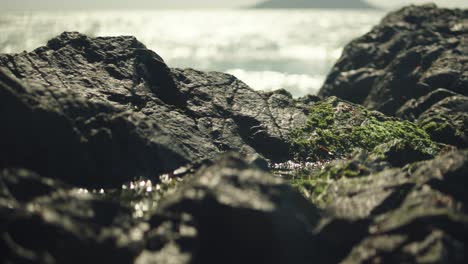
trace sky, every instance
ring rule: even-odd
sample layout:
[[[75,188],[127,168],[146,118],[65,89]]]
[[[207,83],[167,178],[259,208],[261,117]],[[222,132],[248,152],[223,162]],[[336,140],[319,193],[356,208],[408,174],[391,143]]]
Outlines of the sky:
[[[217,0],[0,0],[0,5],[4,11],[19,10],[17,11],[36,10],[52,10],[75,9],[88,9],[103,8],[110,9],[133,8],[131,9],[139,8],[143,9],[150,8],[206,8],[210,7],[219,8],[232,8],[253,5],[263,0],[231,0],[227,1]],[[426,3],[431,0],[392,0],[388,1],[380,0],[365,0],[377,6],[388,8],[394,8],[402,5]],[[468,7],[468,0],[435,0],[436,3],[441,6],[460,7]]]

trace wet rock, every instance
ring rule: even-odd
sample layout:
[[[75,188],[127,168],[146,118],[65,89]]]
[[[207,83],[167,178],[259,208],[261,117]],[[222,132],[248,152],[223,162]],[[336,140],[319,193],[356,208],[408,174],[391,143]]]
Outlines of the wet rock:
[[[179,86],[182,92],[187,99],[187,107],[191,115],[195,118],[198,130],[209,137],[215,146],[221,150],[238,150],[249,155],[257,153],[273,161],[283,161],[289,159],[289,136],[291,129],[300,125],[305,121],[309,103],[295,100],[286,92],[262,93],[256,92],[234,77],[226,74],[214,72],[202,72],[190,69],[174,69],[175,76],[180,81]]]
[[[400,155],[404,153],[403,149],[408,150],[407,157],[415,153],[420,153],[416,156],[423,156],[430,158],[437,154],[439,147],[436,143],[432,141],[426,132],[413,123],[396,118],[388,117],[378,112],[368,110],[362,107],[339,99],[334,96],[311,105],[307,122],[301,127],[294,130],[291,136],[292,152],[298,161],[317,161],[323,159],[335,159],[350,154],[357,148],[371,151],[380,144],[396,140],[400,142],[393,151],[379,150],[379,152],[390,154],[395,151]],[[395,159],[387,157],[397,163],[396,154]]]
[[[330,75],[320,94],[335,95],[412,121],[391,117],[335,97],[322,100],[314,95],[295,99],[286,91],[256,92],[231,75],[190,69],[170,69],[159,56],[132,37],[92,38],[76,33],[65,33],[32,52],[13,55],[0,55],[0,263],[337,263],[466,263],[468,244],[467,186],[468,154],[465,149],[467,140],[466,59],[466,11],[442,9],[429,5],[405,8],[388,16],[372,32],[350,44]],[[290,166],[287,180],[268,174],[282,164]],[[228,150],[239,153],[217,157]]]
[[[409,100],[396,112],[396,116],[409,120],[414,121],[424,112],[430,108],[431,106],[448,97],[457,95],[457,93],[443,88],[440,88],[433,91],[428,94],[417,99],[413,99]]]
[[[298,101],[283,93],[259,94],[231,75],[213,72],[206,73],[188,69],[169,69],[157,54],[147,49],[133,37],[92,38],[76,33],[64,33],[32,52],[10,55],[0,55],[0,121],[5,129],[0,130],[0,167],[24,167],[35,171],[44,176],[61,179],[74,184],[99,187],[117,186],[136,177],[152,177],[198,160],[213,158],[217,154],[230,150],[239,151],[247,155],[258,154],[272,161],[289,159],[289,134],[292,128],[305,121],[308,102]]]
[[[466,212],[466,195],[460,193],[460,189],[466,187],[467,159],[467,151],[451,153],[440,157],[432,161],[415,164],[406,171],[394,172],[393,184],[387,183],[388,196],[370,212],[374,216],[374,221],[369,228],[369,236],[355,247],[344,263],[365,263],[379,260],[383,263],[401,262],[416,263],[464,263],[468,258],[465,253],[468,245],[467,236],[468,219]],[[387,175],[378,175],[374,181],[379,181],[379,177]],[[395,178],[400,179],[400,182],[395,184]],[[341,208],[347,207],[343,202]]]
[[[357,149],[351,154],[330,161],[325,163],[318,169],[314,166],[312,167],[305,165],[295,170],[292,174],[290,183],[295,186],[310,200],[316,205],[322,207],[326,207],[330,201],[330,197],[327,195],[329,183],[345,178],[361,178],[394,168],[399,168],[412,163],[433,158],[433,156],[422,149],[410,144],[410,142],[399,139],[395,139],[385,143],[381,144],[372,149]],[[376,197],[367,197],[368,201]],[[349,212],[350,216],[358,212]],[[371,195],[380,196],[376,192]]]
[[[124,111],[120,112],[111,106],[87,100],[73,90],[68,91],[63,88],[57,88],[53,95],[48,88],[35,84],[25,86],[7,74],[0,72],[0,122],[3,128],[0,133],[0,168],[21,167],[33,170],[44,176],[62,179],[70,183],[85,186],[116,186],[137,176],[149,177],[177,167],[187,162],[186,152],[180,145],[174,144],[174,139],[166,133],[152,120],[141,114]]]
[[[467,234],[468,220],[466,210],[467,196],[463,190],[467,185],[466,177],[468,170],[468,151],[455,151],[439,156],[432,160],[414,163],[401,168],[396,167],[364,173],[345,174],[339,171],[333,171],[336,167],[332,166],[326,169],[331,177],[320,186],[306,184],[315,180],[313,174],[303,179],[302,185],[309,193],[313,193],[314,189],[321,188],[323,207],[329,217],[342,224],[328,225],[320,231],[333,235],[328,241],[339,243],[342,226],[354,231],[351,236],[356,236],[354,241],[341,248],[342,252],[348,250],[347,256],[335,262],[346,263],[402,263],[464,263],[468,258],[465,253],[468,246]]]
[[[55,191],[57,184],[51,180],[41,177],[35,173],[27,170],[15,169],[5,169],[0,172],[0,187],[1,197],[7,199],[14,199],[20,202],[29,201],[36,197],[47,195]]]
[[[320,253],[314,249],[313,229],[319,219],[319,211],[305,200],[301,195],[283,181],[249,165],[238,157],[228,156],[210,166],[203,168],[188,182],[161,204],[159,211],[150,221],[155,234],[160,232],[171,235],[161,243],[151,243],[147,246],[151,252],[161,248],[165,251],[176,250],[178,256],[183,257],[189,251],[192,258],[190,263],[214,263],[220,261],[230,263],[308,263]],[[166,220],[168,216],[180,220],[175,222]],[[170,228],[171,232],[162,232],[163,228]]]
[[[142,238],[145,230],[145,225],[134,220],[129,210],[117,202],[106,199],[103,195],[83,192],[51,179],[47,179],[27,170],[11,170],[3,170],[0,174],[0,248],[2,252],[0,259],[2,263],[96,263],[106,261],[111,261],[117,263],[130,263],[144,245]]]
[[[192,175],[188,175],[174,192],[167,192],[161,204],[156,207],[156,211],[150,210],[144,215],[137,214],[148,202],[160,199],[161,192],[148,191],[148,182],[140,181],[122,189],[96,190],[78,189],[56,180],[46,178],[24,169],[7,169],[0,172],[0,235],[1,263],[99,263],[107,261],[118,263],[210,263],[223,259],[228,263],[267,261],[271,263],[308,263],[315,258],[328,258],[322,253],[325,245],[319,242],[329,236],[329,230],[317,237],[315,229],[320,219],[320,211],[285,182],[270,175],[255,164],[251,164],[235,155],[222,158],[203,166]],[[164,188],[158,185],[153,190]],[[140,194],[141,188],[146,194]]]
[[[402,106],[409,101],[426,95],[440,87],[456,93],[467,95],[468,65],[467,31],[468,11],[457,9],[448,9],[438,8],[434,5],[423,5],[421,6],[409,6],[387,15],[378,26],[374,27],[370,32],[347,45],[342,56],[333,68],[319,94],[324,97],[333,95],[352,102],[362,104],[371,109],[380,111],[388,115],[395,115]],[[426,99],[426,104],[439,96]]]
[[[425,129],[432,139],[461,148],[466,148],[468,145],[468,97],[459,95],[446,98],[433,105],[427,110],[421,114],[417,121],[420,126]]]

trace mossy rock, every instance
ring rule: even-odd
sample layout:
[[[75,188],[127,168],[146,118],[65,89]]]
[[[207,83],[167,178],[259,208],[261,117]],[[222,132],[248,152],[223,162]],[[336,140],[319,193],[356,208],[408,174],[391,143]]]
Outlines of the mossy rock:
[[[441,145],[434,142],[425,131],[413,123],[396,118],[386,116],[378,112],[368,110],[362,107],[336,98],[332,97],[314,104],[310,110],[308,121],[302,128],[293,131],[291,138],[292,145],[291,149],[298,162],[311,162],[329,160],[329,164],[321,170],[309,169],[305,166],[294,173],[291,184],[297,188],[316,205],[323,207],[329,203],[327,194],[330,184],[344,178],[357,178],[380,172],[388,168],[401,167],[416,162],[431,159],[439,152]]]
[[[291,150],[295,158],[299,161],[314,161],[326,159],[332,159],[344,156],[351,153],[356,149],[363,149],[371,152],[377,145],[395,140],[400,140],[402,145],[421,153],[429,157],[433,157],[439,150],[438,144],[432,141],[429,135],[422,129],[413,123],[396,118],[386,116],[378,112],[368,110],[360,106],[344,101],[340,100],[335,97],[331,97],[315,104],[311,107],[308,120],[302,128],[297,129],[291,133]]]
[[[377,146],[372,151],[362,150],[357,150],[347,157],[335,160],[329,163],[322,170],[310,169],[305,167],[295,171],[291,184],[300,190],[307,198],[320,207],[326,207],[331,201],[329,194],[328,196],[330,186],[335,182],[341,180],[350,179],[349,184],[351,184],[359,178],[377,174],[382,171],[393,168],[400,168],[407,164],[415,164],[420,161],[428,160],[432,157],[426,153],[420,152],[410,147],[405,141],[397,139]]]
[[[426,111],[418,118],[417,122],[430,136],[432,140],[443,143],[452,145],[462,149],[468,147],[468,97],[459,95],[446,98],[434,105]]]

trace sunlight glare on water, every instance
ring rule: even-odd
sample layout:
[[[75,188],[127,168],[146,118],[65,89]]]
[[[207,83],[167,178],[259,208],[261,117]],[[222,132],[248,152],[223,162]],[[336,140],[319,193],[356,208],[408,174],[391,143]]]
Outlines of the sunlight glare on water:
[[[110,11],[53,13],[47,12],[0,14],[0,53],[15,53],[25,50],[30,51],[37,47],[45,44],[47,40],[65,31],[77,31],[92,36],[134,35],[149,48],[153,50],[163,57],[170,67],[188,67],[201,70],[220,71],[233,74],[255,89],[268,90],[284,88],[296,96],[317,92],[334,62],[338,59],[345,44],[366,32],[381,19],[383,13],[377,11],[321,10],[161,10],[157,11]]]

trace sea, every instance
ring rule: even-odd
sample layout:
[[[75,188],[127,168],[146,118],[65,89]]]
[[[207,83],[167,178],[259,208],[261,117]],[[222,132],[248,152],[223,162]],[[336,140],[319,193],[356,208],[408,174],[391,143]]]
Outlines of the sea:
[[[44,44],[51,38],[65,31],[77,31],[90,36],[107,36],[130,35],[136,36],[140,41],[160,55],[170,67],[191,68],[207,71],[218,71],[232,74],[257,90],[273,90],[284,88],[296,97],[317,93],[333,65],[341,55],[344,46],[352,40],[367,32],[383,18],[385,12],[372,10],[309,10],[299,9],[293,10],[199,9],[179,10],[107,11],[42,12],[0,13],[0,53],[18,53],[24,51],[31,51]]]

